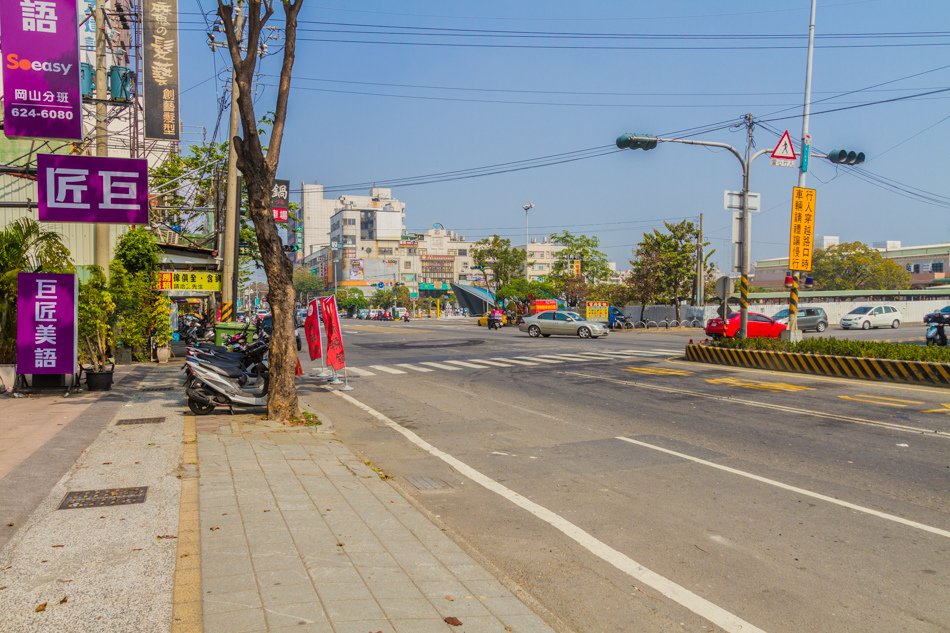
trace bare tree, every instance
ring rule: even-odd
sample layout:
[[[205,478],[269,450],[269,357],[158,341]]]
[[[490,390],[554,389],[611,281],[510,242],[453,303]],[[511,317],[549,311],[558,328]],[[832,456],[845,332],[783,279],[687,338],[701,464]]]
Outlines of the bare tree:
[[[262,31],[274,12],[274,0],[247,0],[247,31],[246,48],[242,51],[240,34],[234,32],[234,1],[218,0],[218,12],[223,21],[234,74],[238,89],[238,104],[243,136],[232,138],[237,156],[237,164],[247,188],[249,215],[254,224],[269,289],[268,298],[273,315],[273,329],[269,353],[270,381],[267,413],[272,419],[287,420],[300,415],[294,379],[296,360],[293,314],[295,296],[292,279],[292,266],[285,254],[270,207],[270,192],[277,169],[288,104],[292,70],[295,58],[297,19],[303,0],[281,0],[285,16],[283,56],[271,131],[266,150],[261,143],[254,106],[252,85],[259,58]]]

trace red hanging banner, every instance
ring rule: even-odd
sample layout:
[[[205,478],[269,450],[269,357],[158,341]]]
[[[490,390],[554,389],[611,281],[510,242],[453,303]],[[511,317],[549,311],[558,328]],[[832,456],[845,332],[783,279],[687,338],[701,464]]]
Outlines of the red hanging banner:
[[[320,334],[318,301],[315,299],[308,304],[307,310],[307,314],[304,325],[305,334],[311,361],[322,357],[322,347]]]
[[[319,298],[324,327],[326,332],[327,342],[326,359],[329,366],[336,370],[342,370],[345,365],[345,354],[335,296]]]

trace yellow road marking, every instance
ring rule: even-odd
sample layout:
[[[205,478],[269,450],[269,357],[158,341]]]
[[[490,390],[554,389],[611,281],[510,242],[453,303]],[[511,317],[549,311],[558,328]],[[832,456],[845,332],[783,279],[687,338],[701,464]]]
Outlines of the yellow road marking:
[[[843,395],[837,397],[840,399],[894,407],[901,408],[914,404],[918,405],[926,403],[922,401],[906,400],[866,394],[860,394],[853,396]]]
[[[195,416],[184,416],[180,507],[176,559],[174,574],[172,612],[173,618],[171,629],[172,633],[200,633],[202,629],[202,599],[200,553],[200,529],[197,436]]]
[[[931,409],[922,411],[922,412],[927,413],[939,413],[950,414],[950,403],[943,403],[942,408]]]
[[[808,390],[814,390],[815,388],[806,386],[775,382],[770,382],[746,380],[739,378],[719,378],[715,379],[705,379],[708,384],[717,384],[728,385],[743,388],[772,391],[793,392]]]
[[[626,367],[625,371],[642,374],[651,375],[674,376],[686,376],[691,375],[692,372],[677,369],[673,369],[654,367]]]

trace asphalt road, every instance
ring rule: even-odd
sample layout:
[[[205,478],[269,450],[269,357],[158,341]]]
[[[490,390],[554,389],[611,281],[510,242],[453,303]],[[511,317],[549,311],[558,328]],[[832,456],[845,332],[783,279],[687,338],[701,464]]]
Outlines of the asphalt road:
[[[535,599],[542,614],[563,631],[948,631],[950,622],[950,391],[705,366],[675,359],[695,331],[623,333],[592,341],[567,338],[531,339],[511,328],[492,333],[465,322],[366,323],[343,321],[352,391],[334,395],[314,386],[303,397],[330,418],[343,439],[436,518],[456,538]]]

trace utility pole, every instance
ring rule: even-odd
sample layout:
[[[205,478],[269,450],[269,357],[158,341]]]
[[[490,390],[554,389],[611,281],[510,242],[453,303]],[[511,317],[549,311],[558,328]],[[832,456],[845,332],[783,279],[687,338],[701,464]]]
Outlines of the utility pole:
[[[705,268],[704,263],[703,232],[704,213],[699,213],[699,228],[697,236],[696,253],[697,262],[696,265],[696,278],[695,305],[701,307],[704,305]]]
[[[108,109],[107,102],[106,23],[105,0],[96,0],[95,13],[95,46],[96,68],[95,99],[95,156],[104,157],[108,156],[108,134],[107,123]],[[94,228],[94,262],[107,276],[110,257],[110,228],[109,224],[95,223]]]
[[[222,285],[222,303],[232,303],[232,310],[238,294],[238,260],[239,256],[240,194],[238,190],[237,157],[233,139],[237,136],[240,123],[238,105],[239,89],[235,71],[232,67],[231,106],[229,128],[229,149],[227,175],[227,188],[224,230]],[[235,18],[234,23],[235,33],[239,42],[242,36],[244,22],[243,11],[243,0],[238,0],[235,4]]]
[[[805,79],[802,130],[800,169],[798,177],[798,187],[804,188],[806,184],[806,172],[810,142],[809,127],[813,59],[817,0],[811,0],[811,5]],[[797,325],[799,282],[799,271],[791,271],[792,283],[789,299],[789,317],[788,326],[783,334],[783,338],[793,341],[801,340],[802,336]]]
[[[534,207],[533,203],[528,202],[522,206],[525,213],[525,233],[526,237],[525,246],[525,278],[526,282],[530,281],[529,272],[528,250],[529,246],[528,217],[528,211]]]
[[[754,141],[753,134],[754,123],[752,113],[745,115],[745,121],[747,129],[747,139],[743,169],[743,182],[741,196],[742,239],[740,263],[740,325],[739,334],[741,338],[746,338],[748,333],[748,299],[750,282],[749,278],[751,267],[751,214],[748,203],[752,146]]]

